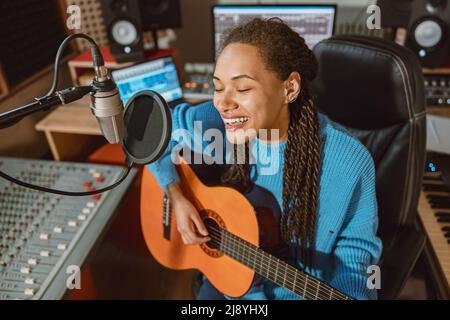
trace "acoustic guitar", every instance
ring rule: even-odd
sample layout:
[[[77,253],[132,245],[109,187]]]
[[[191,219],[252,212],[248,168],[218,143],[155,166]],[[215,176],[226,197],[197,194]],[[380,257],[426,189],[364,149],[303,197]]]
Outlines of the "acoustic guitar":
[[[189,165],[184,162],[176,166],[180,179],[180,184],[184,194],[197,209],[208,230],[210,241],[200,245],[185,245],[176,227],[176,222],[168,199],[152,174],[147,168],[144,169],[141,187],[141,225],[146,244],[154,258],[165,267],[178,270],[196,269],[203,273],[219,291],[231,297],[239,297],[244,295],[255,281],[264,277],[306,299],[347,300],[352,298],[323,282],[285,262],[288,250],[281,240],[277,220],[280,210],[276,200],[270,192],[255,185],[252,191],[245,195],[230,187],[218,186],[208,186],[200,180]]]

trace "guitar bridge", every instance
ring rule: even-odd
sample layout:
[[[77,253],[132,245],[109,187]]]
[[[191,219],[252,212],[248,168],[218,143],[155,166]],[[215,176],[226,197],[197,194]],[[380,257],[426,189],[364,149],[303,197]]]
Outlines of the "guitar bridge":
[[[166,240],[170,240],[170,236],[171,218],[171,206],[170,201],[167,195],[165,194],[164,193],[163,202],[163,213],[162,217],[163,219],[162,224],[163,222],[163,236]]]

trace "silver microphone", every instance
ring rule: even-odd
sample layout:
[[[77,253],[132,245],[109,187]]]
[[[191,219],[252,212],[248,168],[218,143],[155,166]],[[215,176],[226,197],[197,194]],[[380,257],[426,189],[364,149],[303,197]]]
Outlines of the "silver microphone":
[[[91,110],[96,118],[102,133],[109,143],[113,144],[122,143],[124,134],[123,107],[119,92],[114,82],[109,75],[107,67],[101,66],[95,68],[95,76],[94,85],[97,89],[96,92],[91,94]]]

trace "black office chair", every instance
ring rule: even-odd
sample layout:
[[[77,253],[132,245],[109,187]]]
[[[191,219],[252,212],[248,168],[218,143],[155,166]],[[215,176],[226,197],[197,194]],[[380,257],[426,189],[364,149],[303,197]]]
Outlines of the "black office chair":
[[[381,279],[380,299],[395,299],[403,287],[424,247],[426,236],[414,226],[418,219],[417,208],[425,162],[426,127],[423,77],[419,61],[411,51],[394,43],[380,39],[358,36],[337,36],[321,42],[315,46],[314,51],[320,66],[318,78],[314,81],[313,86],[318,96],[318,109],[332,119],[344,126],[364,144],[372,154],[376,168],[376,185],[379,214],[379,235],[384,244],[383,254],[380,261]]]

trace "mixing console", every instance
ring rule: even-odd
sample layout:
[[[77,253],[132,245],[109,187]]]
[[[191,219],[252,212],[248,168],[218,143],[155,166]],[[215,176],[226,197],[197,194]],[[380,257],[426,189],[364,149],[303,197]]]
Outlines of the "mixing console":
[[[113,190],[93,196],[71,197],[51,194],[24,188],[13,184],[5,180],[0,180],[0,299],[61,299],[68,288],[66,283],[73,266],[81,267],[88,254],[111,219],[117,206],[136,174],[136,170],[132,170],[126,180]],[[0,169],[13,176],[27,182],[51,188],[69,191],[88,191],[107,186],[116,181],[121,174],[122,168],[117,166],[33,160],[0,157]]]
[[[436,106],[449,107],[450,105],[450,74],[424,74],[424,82],[427,106],[432,107]]]
[[[183,97],[186,99],[202,99],[206,100],[213,99],[214,91],[215,87],[214,86],[213,80],[214,64],[210,63],[186,63],[184,70],[185,70],[183,78]]]

